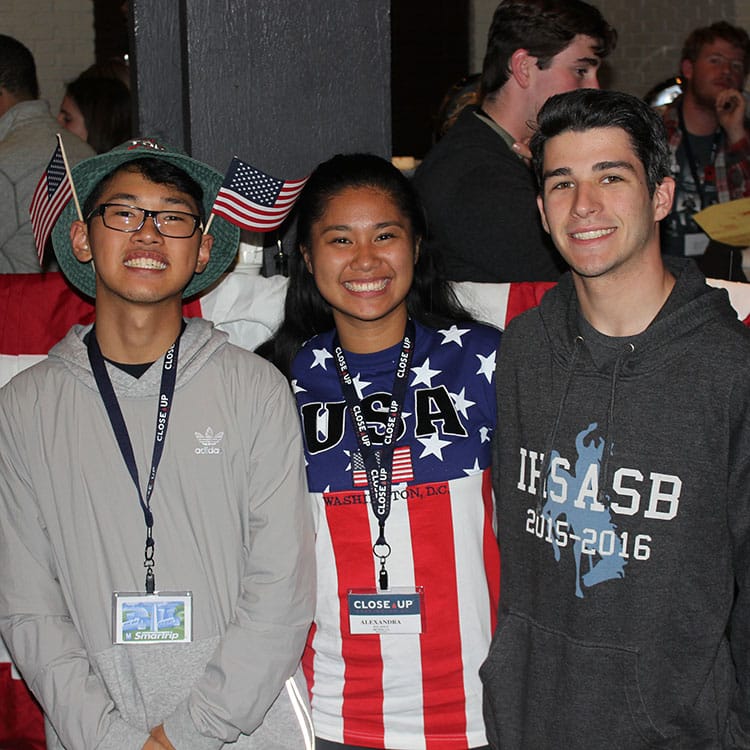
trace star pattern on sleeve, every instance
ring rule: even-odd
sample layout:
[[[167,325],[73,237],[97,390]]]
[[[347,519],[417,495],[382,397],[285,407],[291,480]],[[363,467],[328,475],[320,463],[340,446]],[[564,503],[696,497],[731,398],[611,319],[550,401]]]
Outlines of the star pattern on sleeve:
[[[491,432],[490,428],[486,426],[482,426],[479,430],[480,438],[480,443],[491,442]]]
[[[427,438],[418,438],[424,447],[424,449],[420,455],[420,459],[432,454],[441,461],[443,461],[442,449],[452,444],[451,442],[446,440],[442,440],[437,433],[434,433]]]
[[[480,366],[476,373],[478,375],[484,375],[489,383],[491,384],[495,369],[496,353],[494,350],[490,355],[486,356],[479,354],[476,355],[480,362]]]
[[[411,385],[413,387],[419,384],[424,384],[428,387],[432,387],[432,378],[442,373],[442,370],[434,370],[430,368],[430,362],[429,358],[426,358],[423,365],[416,367],[412,367],[411,371],[415,374],[415,378]]]
[[[326,370],[326,363],[327,359],[333,359],[333,355],[329,351],[325,349],[313,349],[314,360],[309,368],[312,369],[318,366],[322,367],[323,370]]]
[[[458,394],[449,393],[452,401],[456,409],[464,418],[468,418],[467,409],[477,404],[476,403],[466,398],[465,393],[466,389],[464,386]]]
[[[307,392],[305,388],[298,384],[298,380],[296,378],[291,381],[292,390],[294,394]]]
[[[460,329],[454,324],[448,329],[439,329],[438,332],[443,335],[443,340],[440,345],[444,345],[450,343],[455,343],[462,348],[463,344],[462,337],[471,329]]]

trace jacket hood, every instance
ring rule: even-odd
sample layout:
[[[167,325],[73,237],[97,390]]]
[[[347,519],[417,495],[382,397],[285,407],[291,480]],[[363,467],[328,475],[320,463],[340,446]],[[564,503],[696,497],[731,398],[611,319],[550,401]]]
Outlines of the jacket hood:
[[[212,322],[199,318],[189,318],[180,341],[177,376],[177,388],[189,380],[199,371],[214,352],[228,342],[228,335],[214,328]],[[49,360],[60,360],[85,385],[93,390],[98,390],[90,367],[87,348],[83,339],[93,326],[74,325],[62,340],[49,351]],[[107,369],[116,392],[118,396],[137,397],[145,397],[157,395],[160,387],[163,355],[139,378],[135,378],[117,367],[107,364]]]
[[[629,339],[620,374],[623,379],[645,373],[684,353],[686,335],[716,318],[736,319],[736,314],[730,304],[725,290],[708,286],[703,276],[690,259],[665,257],[665,263],[676,279],[675,285],[663,307],[645,331]],[[571,272],[564,274],[559,283],[544,296],[539,307],[539,313],[547,340],[557,364],[567,369],[571,367],[571,359],[577,359],[576,369],[592,367],[590,357],[576,355],[577,347],[586,340],[579,323],[580,313]]]
[[[553,449],[564,413],[574,407],[568,404],[569,394],[576,378],[584,373],[597,371],[609,381],[609,405],[602,429],[606,445],[612,445],[617,431],[614,415],[620,384],[639,378],[683,356],[692,332],[714,319],[736,317],[725,290],[710,288],[691,260],[666,257],[665,262],[677,281],[663,307],[644,332],[624,339],[622,347],[615,358],[601,364],[595,362],[581,331],[579,307],[571,274],[566,272],[560,283],[543,297],[538,310],[555,365],[565,372],[564,382],[554,417],[547,434],[542,476],[547,476]],[[604,454],[598,495],[603,496],[609,489],[611,479],[609,471],[611,451]],[[541,510],[543,499],[543,485],[540,481],[537,494],[537,509]]]

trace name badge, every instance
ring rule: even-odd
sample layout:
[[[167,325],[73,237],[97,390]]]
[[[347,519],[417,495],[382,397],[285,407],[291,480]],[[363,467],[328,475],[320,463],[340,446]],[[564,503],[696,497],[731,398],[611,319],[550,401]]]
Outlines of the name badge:
[[[158,643],[188,643],[192,641],[192,592],[160,592],[153,594],[134,592],[113,592],[113,643],[135,645]]]
[[[384,592],[372,589],[364,590],[349,590],[347,594],[350,634],[419,634],[424,632],[423,609],[424,587],[416,588],[394,588]]]
[[[706,234],[701,232],[702,233],[691,233],[685,235],[685,256],[690,256],[688,257],[703,255],[709,243],[709,238]]]

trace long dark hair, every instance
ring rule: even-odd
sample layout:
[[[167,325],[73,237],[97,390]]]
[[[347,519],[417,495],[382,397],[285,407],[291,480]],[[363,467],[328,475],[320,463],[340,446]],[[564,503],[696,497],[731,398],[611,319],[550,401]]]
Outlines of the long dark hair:
[[[131,103],[130,90],[122,81],[114,78],[98,78],[84,74],[67,85],[66,93],[74,102],[81,112],[88,134],[87,142],[98,154],[106,152],[132,137],[131,120]]]
[[[321,164],[314,170],[300,195],[295,210],[297,221],[296,247],[289,259],[289,283],[285,300],[284,319],[274,338],[259,347],[258,352],[270,360],[289,378],[293,359],[302,344],[313,336],[334,328],[334,318],[330,307],[318,290],[313,277],[306,267],[300,248],[309,247],[313,224],[321,218],[330,200],[345,189],[364,187],[376,189],[386,193],[409,220],[416,245],[426,234],[424,213],[410,181],[387,160],[372,154],[340,154]],[[414,271],[414,278],[406,300],[408,315],[421,323],[431,327],[443,327],[453,323],[471,321],[471,316],[458,302],[451,288],[437,267],[435,258],[423,242]]]

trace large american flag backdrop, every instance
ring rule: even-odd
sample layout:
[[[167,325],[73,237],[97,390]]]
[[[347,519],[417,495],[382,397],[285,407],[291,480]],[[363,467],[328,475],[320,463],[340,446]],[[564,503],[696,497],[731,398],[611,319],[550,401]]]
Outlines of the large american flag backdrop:
[[[47,352],[74,323],[89,323],[93,321],[93,305],[70,288],[59,273],[24,275],[0,275],[0,386],[21,370],[44,358]],[[199,298],[185,305],[185,315],[206,317],[228,332],[232,341],[252,350],[270,335],[281,320],[286,283],[283,277],[267,278],[235,271]],[[45,746],[41,711],[11,663],[8,654],[0,639],[0,750],[44,750]],[[517,314],[536,305],[552,284],[544,283],[484,284],[462,283],[456,286],[459,298],[478,318],[502,328]],[[725,287],[740,320],[750,326],[750,284],[710,281],[714,285]]]

